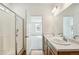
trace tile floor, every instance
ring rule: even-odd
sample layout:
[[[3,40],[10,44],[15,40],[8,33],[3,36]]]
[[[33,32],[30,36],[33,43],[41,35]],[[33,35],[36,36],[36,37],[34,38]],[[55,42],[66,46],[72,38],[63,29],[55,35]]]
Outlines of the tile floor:
[[[43,55],[43,51],[41,50],[32,50],[31,53],[31,55]]]

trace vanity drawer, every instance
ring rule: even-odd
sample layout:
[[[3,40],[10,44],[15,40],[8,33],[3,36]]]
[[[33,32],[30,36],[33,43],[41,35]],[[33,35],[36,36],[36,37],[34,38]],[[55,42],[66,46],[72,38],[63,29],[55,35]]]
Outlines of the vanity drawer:
[[[79,55],[79,51],[59,51],[58,54],[61,55]]]
[[[51,48],[49,46],[48,49],[48,55],[55,55]]]

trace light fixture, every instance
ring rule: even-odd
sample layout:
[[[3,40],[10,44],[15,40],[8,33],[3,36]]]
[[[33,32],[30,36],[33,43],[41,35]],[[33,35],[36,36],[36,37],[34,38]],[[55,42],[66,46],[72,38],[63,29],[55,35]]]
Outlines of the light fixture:
[[[4,7],[0,6],[1,11],[2,10],[5,10]]]
[[[57,8],[57,6],[53,8],[52,13],[56,12]]]
[[[3,6],[1,5],[0,4],[0,9],[8,13],[9,13],[9,10]]]
[[[9,13],[9,10],[7,9],[4,10],[8,13]]]

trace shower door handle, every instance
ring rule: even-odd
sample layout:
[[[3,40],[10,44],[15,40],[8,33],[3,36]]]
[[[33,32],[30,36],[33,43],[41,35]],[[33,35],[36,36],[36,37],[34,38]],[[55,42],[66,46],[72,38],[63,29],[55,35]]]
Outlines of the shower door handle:
[[[16,38],[18,35],[19,34],[16,34]]]
[[[25,38],[28,38],[30,36],[25,36]]]

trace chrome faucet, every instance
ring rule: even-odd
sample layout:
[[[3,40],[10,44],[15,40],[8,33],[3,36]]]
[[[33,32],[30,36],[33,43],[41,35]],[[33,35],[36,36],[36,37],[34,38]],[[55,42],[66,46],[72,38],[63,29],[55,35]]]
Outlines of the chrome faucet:
[[[72,38],[76,39],[76,37],[79,37],[79,35],[74,35],[74,37]]]
[[[68,40],[64,37],[63,36],[63,40],[67,42]]]
[[[63,37],[63,33],[59,33],[57,34],[61,36],[59,37]]]

